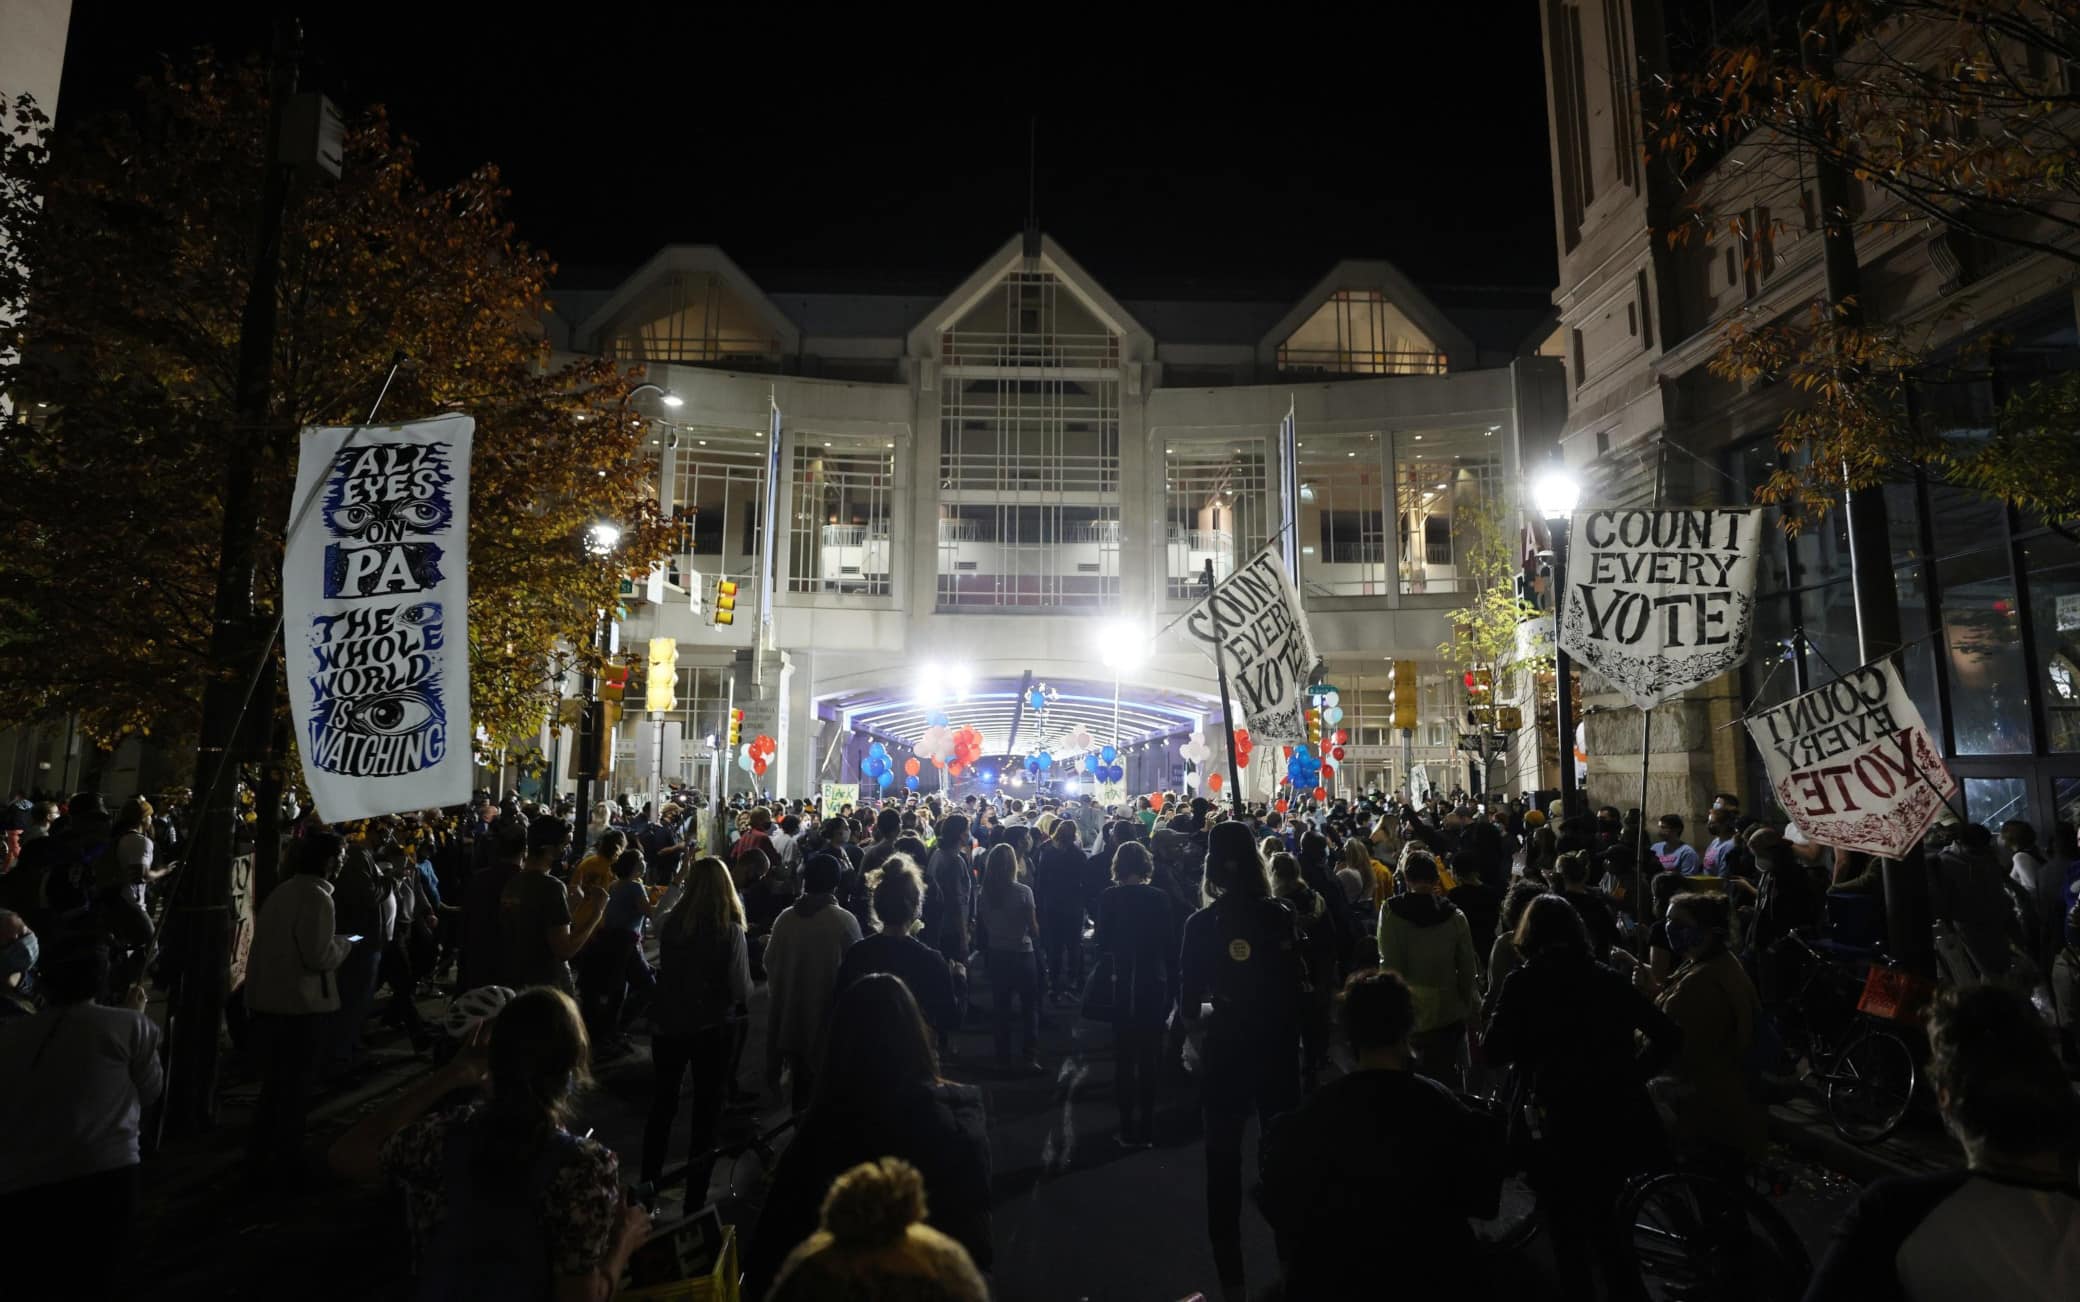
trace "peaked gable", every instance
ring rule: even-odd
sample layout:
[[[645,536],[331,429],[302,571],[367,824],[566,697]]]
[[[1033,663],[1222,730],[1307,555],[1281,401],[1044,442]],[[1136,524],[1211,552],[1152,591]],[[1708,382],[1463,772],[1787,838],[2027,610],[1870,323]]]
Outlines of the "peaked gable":
[[[1349,260],[1337,263],[1256,345],[1259,364],[1268,367],[1276,364],[1279,348],[1305,325],[1340,291],[1374,291],[1425,335],[1446,358],[1448,369],[1463,369],[1477,364],[1473,342],[1419,288],[1394,266],[1384,260]]]

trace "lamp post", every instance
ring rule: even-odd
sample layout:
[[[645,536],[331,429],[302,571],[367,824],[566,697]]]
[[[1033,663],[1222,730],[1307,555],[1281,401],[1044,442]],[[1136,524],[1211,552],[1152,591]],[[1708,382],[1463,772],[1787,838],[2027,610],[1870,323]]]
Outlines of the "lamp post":
[[[1558,735],[1559,785],[1563,818],[1575,812],[1577,785],[1573,750],[1574,717],[1571,696],[1571,659],[1559,646],[1558,631],[1565,584],[1568,522],[1579,501],[1580,484],[1572,475],[1557,466],[1542,473],[1532,486],[1532,503],[1546,523],[1552,546],[1552,586],[1555,627],[1556,673],[1556,718]]]
[[[1121,745],[1120,728],[1122,681],[1124,673],[1137,669],[1146,662],[1148,651],[1147,634],[1138,622],[1130,620],[1115,620],[1101,625],[1099,631],[1101,660],[1113,673],[1114,689],[1111,743],[1117,750]]]
[[[592,797],[592,779],[599,766],[600,734],[600,705],[595,699],[595,681],[590,658],[586,658],[581,669],[580,692],[583,708],[580,718],[577,761],[575,765],[577,806],[575,813],[574,842],[582,851],[586,843]],[[586,554],[599,565],[604,576],[612,574],[608,561],[620,543],[621,529],[613,522],[599,521],[587,527],[583,543]],[[608,592],[608,605],[599,610],[590,635],[592,652],[602,653],[607,643],[607,622],[611,618],[614,593]]]

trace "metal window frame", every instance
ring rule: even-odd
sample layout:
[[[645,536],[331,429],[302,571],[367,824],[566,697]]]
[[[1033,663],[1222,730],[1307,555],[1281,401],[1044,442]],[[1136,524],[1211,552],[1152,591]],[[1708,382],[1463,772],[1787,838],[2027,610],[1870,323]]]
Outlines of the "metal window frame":
[[[790,471],[791,522],[788,531],[789,565],[784,590],[792,593],[837,594],[883,597],[891,595],[894,569],[892,537],[895,492],[896,452],[885,439],[794,431]],[[863,541],[875,537],[883,538],[891,560],[887,570],[877,575],[862,573],[856,582],[826,579],[821,561],[825,548],[832,545],[831,529],[861,528]],[[849,520],[833,525],[824,519],[823,497],[834,488],[843,502],[863,504],[866,520],[856,526]]]

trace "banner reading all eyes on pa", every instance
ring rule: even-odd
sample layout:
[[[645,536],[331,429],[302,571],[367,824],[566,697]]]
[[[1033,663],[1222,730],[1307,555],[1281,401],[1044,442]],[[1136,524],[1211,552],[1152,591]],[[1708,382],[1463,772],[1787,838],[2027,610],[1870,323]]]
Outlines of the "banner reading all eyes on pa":
[[[284,645],[289,695],[305,779],[319,816],[332,823],[468,802],[473,771],[467,626],[469,478],[473,418],[452,415],[398,426],[311,428],[302,434],[293,514],[283,560]]]

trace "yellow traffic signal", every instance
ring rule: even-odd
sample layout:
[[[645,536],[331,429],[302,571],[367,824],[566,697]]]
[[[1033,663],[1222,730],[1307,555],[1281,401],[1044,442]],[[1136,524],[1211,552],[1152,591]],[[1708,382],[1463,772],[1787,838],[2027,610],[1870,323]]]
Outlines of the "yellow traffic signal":
[[[740,709],[732,709],[729,714],[728,745],[733,748],[740,744],[744,717],[744,711]]]
[[[732,580],[723,580],[716,584],[716,601],[713,623],[722,626],[733,625],[739,584]]]
[[[670,711],[675,705],[677,661],[676,639],[667,637],[654,637],[649,640],[645,708],[654,712]]]
[[[1415,661],[1398,659],[1394,662],[1391,695],[1393,714],[1393,726],[1398,729],[1415,729],[1418,721],[1418,689]]]

